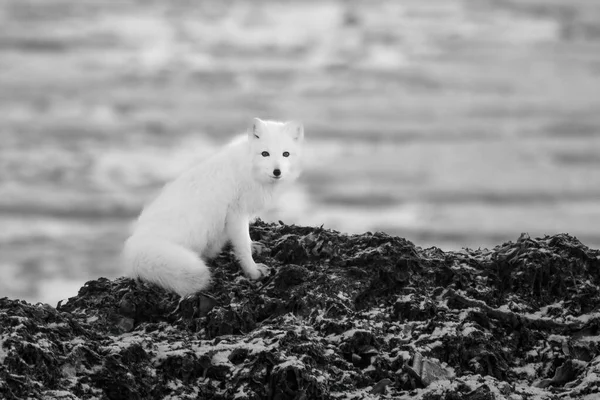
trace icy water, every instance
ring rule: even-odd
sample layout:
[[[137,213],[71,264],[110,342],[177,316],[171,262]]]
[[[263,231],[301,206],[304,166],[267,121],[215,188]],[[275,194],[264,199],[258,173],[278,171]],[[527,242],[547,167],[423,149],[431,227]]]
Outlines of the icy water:
[[[600,248],[600,3],[594,0],[459,1],[455,0],[278,2],[184,1],[173,2],[44,0],[0,0],[0,295],[53,303],[70,295],[88,278],[120,276],[117,255],[132,219],[163,184],[187,166],[211,154],[255,116],[279,119],[297,117],[305,122],[309,153],[303,178],[294,192],[263,218],[354,232],[381,230],[408,238],[418,245],[450,249],[493,246],[527,231],[532,235],[569,232],[591,246]]]

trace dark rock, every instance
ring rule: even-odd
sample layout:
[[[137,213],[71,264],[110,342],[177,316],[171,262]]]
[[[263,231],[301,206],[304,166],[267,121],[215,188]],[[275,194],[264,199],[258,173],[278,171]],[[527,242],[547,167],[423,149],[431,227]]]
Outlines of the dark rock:
[[[75,297],[56,307],[0,298],[0,399],[53,398],[157,399],[161,398],[246,399],[331,399],[343,396],[356,399],[379,395],[402,399],[524,399],[589,398],[600,391],[600,316],[600,253],[563,234],[536,239],[523,235],[514,243],[506,243],[491,250],[467,250],[455,252],[419,248],[406,240],[382,234],[346,235],[326,229],[257,223],[251,227],[251,236],[264,247],[254,258],[272,267],[271,275],[256,283],[245,278],[228,250],[211,262],[214,278],[210,291],[182,299],[150,284],[123,278],[112,281],[102,278],[86,283]]]

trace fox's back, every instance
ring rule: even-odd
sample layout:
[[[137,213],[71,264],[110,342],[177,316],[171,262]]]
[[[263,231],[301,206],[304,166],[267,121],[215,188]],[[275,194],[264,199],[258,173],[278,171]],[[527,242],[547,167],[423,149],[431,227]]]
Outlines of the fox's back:
[[[189,169],[173,181],[165,185],[157,197],[144,208],[137,222],[134,234],[147,234],[158,235],[187,243],[201,241],[208,235],[216,230],[221,230],[224,226],[228,208],[236,199],[239,195],[240,187],[245,185],[244,170],[250,168],[244,166],[246,158],[244,153],[245,147],[241,145],[234,145],[226,148],[217,154]]]

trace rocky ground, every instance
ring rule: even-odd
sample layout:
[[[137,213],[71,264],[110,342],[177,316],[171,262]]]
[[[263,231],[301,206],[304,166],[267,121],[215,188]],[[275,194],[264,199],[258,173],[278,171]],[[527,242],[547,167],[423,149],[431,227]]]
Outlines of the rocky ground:
[[[209,293],[182,300],[156,287],[128,279],[89,281],[78,294],[57,307],[0,298],[0,398],[116,399],[189,398],[216,399],[478,399],[597,399],[600,394],[600,290],[600,251],[590,249],[573,237],[563,234],[534,239],[526,235],[492,249],[443,252],[437,248],[421,249],[404,239],[380,233],[351,236],[319,228],[257,223],[251,230],[253,239],[264,243],[264,251],[255,258],[273,267],[270,276],[257,283],[245,279],[228,251],[213,262],[214,282]]]

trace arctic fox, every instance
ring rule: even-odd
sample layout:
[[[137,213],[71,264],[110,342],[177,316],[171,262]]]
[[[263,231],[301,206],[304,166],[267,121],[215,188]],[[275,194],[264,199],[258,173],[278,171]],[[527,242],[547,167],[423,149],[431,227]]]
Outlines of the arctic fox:
[[[295,121],[287,122],[263,121],[255,117],[249,127],[246,140],[237,140],[209,158],[188,170],[176,179],[166,185],[156,199],[143,209],[136,223],[132,236],[127,239],[123,251],[123,257],[129,276],[151,282],[184,296],[206,289],[210,285],[211,274],[204,261],[218,256],[226,242],[230,242],[245,274],[252,279],[258,279],[269,271],[267,266],[255,263],[252,257],[252,244],[249,232],[249,222],[251,217],[271,202],[286,181],[291,182],[299,176],[304,130],[303,125]]]

